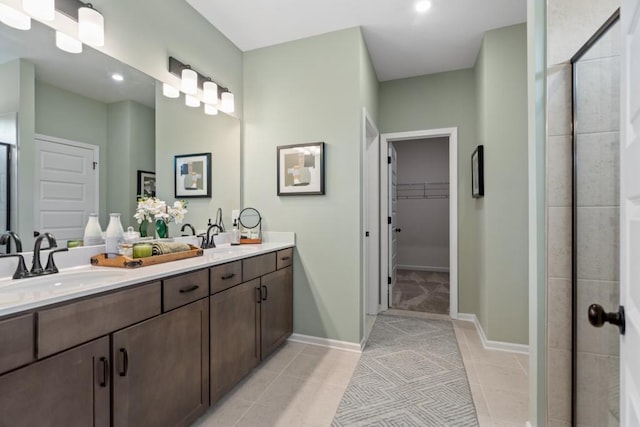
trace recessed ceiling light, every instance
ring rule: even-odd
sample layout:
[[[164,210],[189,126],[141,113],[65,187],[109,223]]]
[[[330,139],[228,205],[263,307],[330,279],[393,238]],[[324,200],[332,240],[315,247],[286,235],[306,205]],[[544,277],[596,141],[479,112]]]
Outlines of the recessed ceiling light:
[[[115,73],[111,76],[113,80],[118,81],[123,81],[124,79],[124,78],[121,74],[117,73]]]
[[[415,6],[416,11],[419,13],[424,13],[430,9],[431,7],[431,1],[427,0],[421,0],[423,1],[418,1]]]

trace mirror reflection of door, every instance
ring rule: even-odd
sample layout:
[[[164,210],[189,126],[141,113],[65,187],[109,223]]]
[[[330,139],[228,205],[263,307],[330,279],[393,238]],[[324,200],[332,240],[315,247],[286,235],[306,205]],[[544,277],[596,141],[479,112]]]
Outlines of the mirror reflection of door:
[[[2,231],[9,230],[11,225],[9,220],[10,208],[10,145],[5,143],[0,143],[0,227]]]

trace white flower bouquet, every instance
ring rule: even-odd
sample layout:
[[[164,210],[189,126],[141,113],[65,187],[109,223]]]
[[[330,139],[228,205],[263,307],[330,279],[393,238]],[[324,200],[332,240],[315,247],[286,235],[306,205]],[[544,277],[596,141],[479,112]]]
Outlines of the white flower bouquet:
[[[178,224],[183,222],[185,214],[189,211],[186,209],[187,203],[185,200],[175,201],[172,206],[167,205],[166,202],[161,200],[156,197],[139,197],[136,211],[134,217],[140,225],[143,221],[152,222],[158,220],[162,220],[167,224],[174,221]]]

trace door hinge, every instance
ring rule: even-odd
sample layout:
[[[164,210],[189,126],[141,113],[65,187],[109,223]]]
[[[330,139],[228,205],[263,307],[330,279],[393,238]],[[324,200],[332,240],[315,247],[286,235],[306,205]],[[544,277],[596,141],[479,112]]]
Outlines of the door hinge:
[[[392,218],[390,217],[388,217],[388,223],[389,225],[392,224]]]
[[[388,164],[391,164],[392,162],[391,156],[388,156]]]
[[[93,164],[93,170],[96,170],[96,168],[98,164],[99,163],[94,161]]]
[[[370,235],[369,231],[366,231],[365,233],[365,237],[369,237]]]
[[[390,285],[392,284],[392,280],[391,277],[388,277],[388,283],[387,281],[388,285]]]

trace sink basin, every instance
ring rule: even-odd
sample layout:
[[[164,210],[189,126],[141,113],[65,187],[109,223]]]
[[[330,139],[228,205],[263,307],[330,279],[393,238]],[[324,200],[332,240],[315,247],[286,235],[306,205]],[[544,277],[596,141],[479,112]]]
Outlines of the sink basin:
[[[113,282],[125,277],[126,272],[117,270],[83,270],[81,271],[71,271],[24,279],[10,280],[0,284],[0,294],[27,292],[37,292],[54,294],[59,293],[64,293],[84,288],[93,287]]]
[[[205,255],[210,257],[215,260],[237,256],[242,256],[257,252],[259,248],[250,246],[242,245],[235,246],[227,245],[219,246],[215,248],[212,248],[205,250]]]

